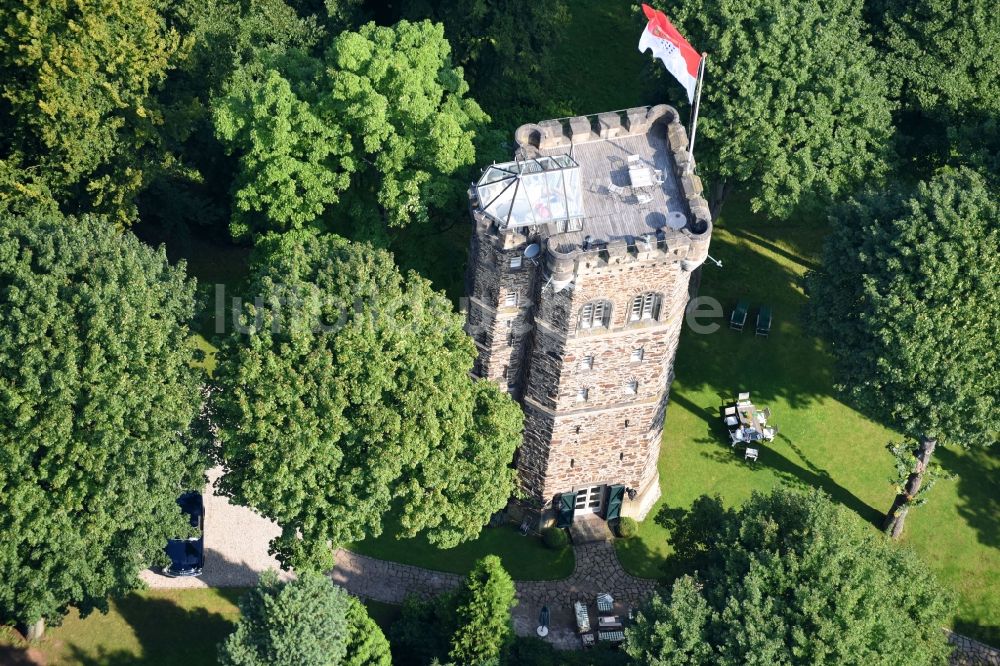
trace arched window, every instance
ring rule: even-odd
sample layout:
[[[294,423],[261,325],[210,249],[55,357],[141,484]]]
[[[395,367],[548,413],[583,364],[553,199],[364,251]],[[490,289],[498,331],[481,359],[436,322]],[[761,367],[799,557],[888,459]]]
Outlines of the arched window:
[[[610,321],[611,311],[612,307],[610,301],[604,300],[598,300],[585,304],[580,310],[579,329],[607,328]]]
[[[628,315],[629,322],[634,322],[642,320],[659,320],[662,298],[661,294],[654,292],[647,292],[636,296],[632,299]]]

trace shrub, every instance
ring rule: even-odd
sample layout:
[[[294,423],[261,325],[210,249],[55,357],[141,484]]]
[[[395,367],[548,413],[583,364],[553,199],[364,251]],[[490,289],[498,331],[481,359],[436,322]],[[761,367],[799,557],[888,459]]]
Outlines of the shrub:
[[[261,575],[257,587],[249,591],[239,602],[241,614],[234,631],[219,647],[219,662],[227,666],[268,666],[272,664],[294,664],[302,666],[387,666],[391,663],[390,646],[379,628],[370,618],[361,603],[320,573],[304,572],[291,582],[280,582],[275,571],[266,571]]]
[[[638,531],[638,524],[635,519],[628,517],[623,517],[618,519],[615,530],[618,537],[624,539],[629,539],[637,535]]]
[[[568,537],[566,533],[563,529],[555,527],[548,527],[542,530],[542,538],[545,545],[550,549],[557,550],[564,548],[568,545]]]

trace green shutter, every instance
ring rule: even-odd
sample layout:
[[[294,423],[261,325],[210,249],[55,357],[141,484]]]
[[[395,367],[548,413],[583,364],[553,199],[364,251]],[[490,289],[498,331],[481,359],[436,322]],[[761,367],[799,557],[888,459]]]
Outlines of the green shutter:
[[[572,492],[560,495],[559,509],[557,521],[557,527],[562,528],[567,528],[572,524],[574,516],[575,508],[576,494]]]
[[[625,485],[614,485],[609,488],[609,495],[606,505],[607,509],[606,516],[606,520],[611,521],[619,518],[620,516],[625,489]]]

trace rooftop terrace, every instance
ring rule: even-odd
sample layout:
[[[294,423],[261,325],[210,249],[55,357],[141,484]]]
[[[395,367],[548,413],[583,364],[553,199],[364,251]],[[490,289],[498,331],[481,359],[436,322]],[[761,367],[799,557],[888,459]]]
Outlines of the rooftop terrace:
[[[515,136],[519,147],[513,161],[488,167],[474,187],[475,208],[502,232],[513,229],[547,239],[563,251],[621,239],[631,246],[639,238],[659,237],[688,228],[698,234],[707,228],[709,218],[698,177],[683,173],[690,160],[686,151],[687,137],[676,110],[664,104],[584,117],[545,121],[521,126]]]

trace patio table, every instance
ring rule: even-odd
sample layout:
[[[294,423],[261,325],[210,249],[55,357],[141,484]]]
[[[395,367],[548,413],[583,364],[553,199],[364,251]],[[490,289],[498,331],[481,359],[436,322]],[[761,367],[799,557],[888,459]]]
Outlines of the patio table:
[[[737,406],[737,413],[740,423],[758,433],[762,433],[766,421],[762,420],[760,411],[751,403],[744,403]]]

